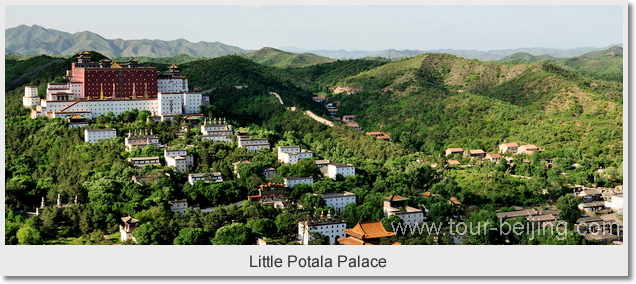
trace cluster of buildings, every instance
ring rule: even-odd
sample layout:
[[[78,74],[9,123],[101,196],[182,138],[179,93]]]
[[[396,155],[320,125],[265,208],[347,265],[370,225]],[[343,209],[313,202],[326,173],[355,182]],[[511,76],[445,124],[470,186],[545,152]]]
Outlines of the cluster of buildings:
[[[173,116],[183,114],[194,114],[199,115],[200,106],[204,103],[201,93],[188,92],[188,79],[180,74],[180,68],[175,65],[170,66],[166,72],[160,72],[154,67],[140,67],[137,61],[133,59],[124,63],[118,63],[105,58],[95,63],[88,52],[85,51],[77,55],[77,62],[72,63],[71,70],[67,71],[65,76],[68,81],[64,83],[48,83],[44,100],[40,98],[37,86],[26,86],[22,106],[32,109],[31,118],[41,117],[58,118],[92,119],[110,112],[116,115],[129,110],[136,109],[140,111],[147,110],[158,120],[172,119]]]
[[[488,153],[481,149],[471,149],[466,151],[462,148],[457,147],[453,148],[447,148],[444,152],[445,157],[461,156],[481,161],[486,160],[493,162],[498,162],[504,157],[508,162],[512,162],[514,159],[510,157],[505,157],[502,155],[511,154],[518,154],[531,155],[536,152],[543,150],[534,145],[530,144],[520,146],[516,143],[504,143],[499,145],[498,149],[498,153]],[[460,161],[448,159],[446,163],[450,166],[457,166],[461,165]],[[551,167],[551,160],[546,160],[547,165]]]

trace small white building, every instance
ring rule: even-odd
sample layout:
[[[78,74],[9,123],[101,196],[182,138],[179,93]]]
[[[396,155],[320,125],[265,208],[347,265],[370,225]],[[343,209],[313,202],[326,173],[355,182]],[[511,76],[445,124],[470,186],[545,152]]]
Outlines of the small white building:
[[[517,153],[519,146],[517,143],[504,143],[499,145],[499,153],[504,153],[508,152],[513,153]]]
[[[356,203],[356,195],[350,192],[344,191],[345,192],[334,193],[330,193],[320,194],[314,193],[315,196],[321,196],[324,200],[327,206],[334,208],[338,212],[342,211],[348,204],[352,203]]]
[[[254,139],[250,137],[247,137],[240,135],[237,136],[238,147],[245,148],[248,152],[251,151],[257,151],[264,148],[265,149],[270,149],[269,141],[266,139]]]
[[[34,108],[40,105],[41,104],[41,100],[39,96],[38,95],[38,87],[36,86],[25,86],[25,90],[23,100],[23,106],[27,108]]]
[[[330,160],[317,160],[314,162],[317,167],[320,168],[326,167],[331,163]]]
[[[278,159],[281,163],[292,164],[296,164],[299,160],[313,157],[313,152],[302,149],[298,146],[282,146],[278,148]]]
[[[612,209],[613,211],[618,212],[622,214],[623,208],[623,196],[621,195],[612,195],[610,201],[605,201],[605,207]]]
[[[159,138],[153,134],[151,129],[149,134],[147,130],[136,130],[134,131],[129,131],[128,137],[125,137],[125,145],[126,151],[130,152],[135,147],[139,148],[143,148],[147,146],[152,145],[161,148],[161,146],[159,143]]]
[[[132,234],[136,228],[138,220],[131,217],[132,216],[128,216],[126,217],[122,217],[121,219],[123,223],[123,224],[119,226],[120,232],[120,240],[123,242],[127,242],[125,241],[131,240],[136,243],[137,242],[136,238],[132,236]]]
[[[194,158],[192,154],[187,154],[187,150],[183,149],[179,149],[175,150],[164,150],[164,157],[166,161],[167,166],[171,166],[176,167],[177,171],[184,172],[189,168],[194,166]]]
[[[171,212],[176,213],[186,214],[188,207],[188,201],[186,200],[177,200],[175,201],[170,201],[169,203]]]
[[[116,130],[114,129],[85,129],[84,133],[85,135],[85,142],[94,143],[100,140],[113,138],[117,136]]]
[[[385,198],[383,208],[384,216],[387,217],[394,215],[397,216],[404,221],[405,224],[409,224],[413,225],[416,223],[420,223],[425,220],[423,211],[419,209],[408,206],[404,203],[409,199],[398,195],[392,195]]]
[[[329,164],[327,173],[329,178],[336,179],[337,174],[340,174],[345,178],[349,176],[355,176],[355,165],[351,164]]]
[[[536,152],[540,150],[539,149],[537,146],[530,144],[526,145],[523,145],[518,147],[518,151],[517,152],[518,154],[522,154],[531,155]]]
[[[310,233],[319,233],[329,238],[329,243],[332,244],[336,243],[338,238],[345,238],[346,234],[343,232],[346,228],[346,222],[339,220],[331,220],[321,220],[305,221],[299,222],[298,227],[298,239],[300,243],[304,245],[308,245],[310,240],[314,240]]]
[[[313,177],[288,177],[284,178],[284,185],[287,187],[292,188],[297,185],[300,184],[304,184],[313,185]]]
[[[188,176],[188,180],[191,185],[193,185],[199,180],[210,181],[221,182],[223,181],[222,174],[219,172],[213,172],[211,173],[197,173],[189,174]]]
[[[128,158],[128,162],[132,163],[135,167],[136,168],[142,168],[147,165],[152,165],[161,166],[159,157],[135,157],[133,158]]]
[[[275,178],[276,174],[276,169],[271,167],[263,170],[263,176],[267,179],[271,179]]]

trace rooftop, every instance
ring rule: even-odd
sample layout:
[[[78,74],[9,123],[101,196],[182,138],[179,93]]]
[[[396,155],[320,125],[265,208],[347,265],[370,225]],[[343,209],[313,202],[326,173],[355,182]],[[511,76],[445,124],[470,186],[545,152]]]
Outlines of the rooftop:
[[[323,197],[324,199],[333,198],[337,198],[349,196],[356,196],[355,194],[347,191],[342,191],[344,192],[333,193],[315,194],[315,195]]]
[[[484,151],[480,149],[472,149],[474,150],[469,150],[469,153],[472,154],[485,154],[485,151]]]
[[[518,144],[513,142],[514,143],[504,143],[501,145],[508,147],[516,147],[520,146]]]
[[[404,201],[408,200],[408,198],[397,195],[393,195],[386,197],[383,199],[390,201]]]
[[[463,149],[461,148],[449,148],[445,151],[456,152],[463,152]]]
[[[365,239],[370,239],[377,238],[394,236],[396,234],[391,232],[386,231],[380,222],[371,222],[367,223],[358,223],[355,227],[351,229],[347,229],[342,231],[356,238],[364,240]]]
[[[115,129],[85,129],[86,132],[109,132],[116,131]]]

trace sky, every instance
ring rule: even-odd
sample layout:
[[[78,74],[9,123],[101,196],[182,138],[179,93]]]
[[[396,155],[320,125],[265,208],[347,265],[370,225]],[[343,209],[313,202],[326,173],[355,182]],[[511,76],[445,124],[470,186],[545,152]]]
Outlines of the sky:
[[[171,40],[183,38],[192,42],[205,41],[212,42],[216,41],[246,49],[258,49],[266,46],[278,48],[292,46],[311,50],[328,49],[362,50],[411,49],[427,50],[444,48],[455,49],[488,50],[511,49],[527,47],[569,48],[580,47],[600,47],[623,43],[623,6],[608,6],[435,6],[353,6],[331,5],[327,6],[5,6],[5,29],[23,24],[40,26],[72,33],[88,30],[108,39],[152,39]]]

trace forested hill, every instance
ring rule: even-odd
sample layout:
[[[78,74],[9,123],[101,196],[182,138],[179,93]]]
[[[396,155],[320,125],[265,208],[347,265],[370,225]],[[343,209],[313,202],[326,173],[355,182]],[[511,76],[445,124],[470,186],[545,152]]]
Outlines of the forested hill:
[[[404,144],[409,148],[431,154],[441,153],[446,147],[458,147],[496,151],[496,145],[508,141],[533,144],[546,149],[544,155],[566,158],[570,161],[586,160],[597,165],[616,165],[622,162],[622,101],[623,89],[621,83],[593,79],[555,65],[543,62],[528,64],[505,64],[468,60],[445,54],[426,54],[403,61],[383,65],[372,70],[342,79],[337,86],[362,89],[352,95],[339,95],[332,99],[341,101],[339,113],[356,115],[363,128],[389,132],[396,142]]]
[[[516,53],[500,60],[499,62],[511,63],[515,64],[536,62],[540,61],[549,63],[572,70],[575,70],[580,73],[594,78],[616,81],[622,81],[623,77],[623,48],[619,46],[614,46],[604,50],[588,52],[580,56],[569,58],[556,58],[545,55],[540,56],[536,56],[526,53]]]
[[[262,65],[285,68],[304,67],[324,63],[333,62],[334,60],[330,58],[324,57],[309,53],[297,54],[283,51],[268,47],[266,47],[259,50],[243,54],[240,55]]]

